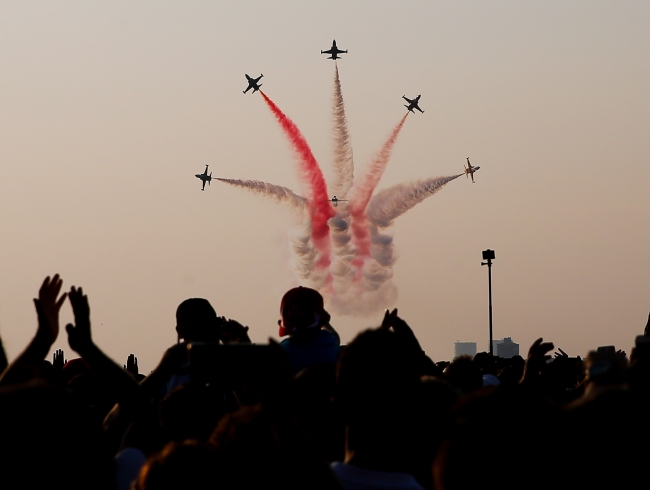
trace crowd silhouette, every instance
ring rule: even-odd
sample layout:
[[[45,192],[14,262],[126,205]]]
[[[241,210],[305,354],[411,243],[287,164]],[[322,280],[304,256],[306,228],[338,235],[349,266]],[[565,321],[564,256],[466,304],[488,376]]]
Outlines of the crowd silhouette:
[[[382,324],[361,332],[343,347],[318,291],[301,287],[289,290],[280,301],[279,335],[285,340],[261,345],[251,343],[247,326],[218,315],[207,299],[189,298],[179,305],[175,316],[178,343],[166,349],[156,369],[144,376],[133,353],[122,366],[107,356],[93,340],[89,301],[81,286],[62,293],[62,279],[57,275],[44,279],[35,302],[37,333],[17,358],[8,361],[0,341],[0,431],[2,488],[133,489],[365,489],[584,488],[647,488],[649,480],[644,469],[650,455],[648,446],[650,395],[650,318],[629,356],[611,346],[597,347],[584,358],[572,357],[540,338],[531,345],[527,357],[504,359],[484,353],[435,362],[425,354],[409,324],[394,310],[385,312]],[[45,359],[60,334],[59,311],[69,300],[75,322],[64,326],[70,348],[79,356],[70,360],[58,349],[50,362]]]

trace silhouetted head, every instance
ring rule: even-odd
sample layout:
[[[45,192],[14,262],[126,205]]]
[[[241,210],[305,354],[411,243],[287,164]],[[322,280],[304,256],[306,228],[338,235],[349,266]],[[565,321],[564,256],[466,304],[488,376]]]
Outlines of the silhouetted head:
[[[439,448],[433,466],[435,488],[443,490],[470,489],[488,486],[493,479],[495,487],[506,490],[524,487],[534,489],[547,488],[552,481],[554,487],[565,488],[561,479],[564,447],[573,444],[582,452],[582,447],[576,440],[566,436],[563,427],[559,425],[561,414],[558,408],[542,397],[517,386],[504,388],[500,387],[477,391],[461,399],[450,412],[446,439]],[[563,434],[562,443],[558,443],[548,435],[555,432]]]
[[[222,478],[227,481],[238,481],[238,488],[287,488],[287,480],[291,478],[295,462],[284,453],[281,443],[281,429],[279,434],[267,413],[262,409],[260,405],[243,407],[223,417],[210,438],[209,443],[217,452],[220,460],[220,464],[225,470]]]
[[[478,366],[481,371],[482,375],[491,374],[496,374],[497,370],[497,360],[500,358],[491,355],[487,352],[478,352],[473,358],[474,363]]]
[[[137,490],[174,490],[178,489],[199,490],[216,488],[219,477],[219,472],[215,471],[216,457],[211,448],[196,442],[188,441],[181,444],[171,442],[160,452],[151,457],[143,467],[133,487]]]
[[[166,441],[181,442],[188,439],[195,439],[203,442],[207,440],[221,417],[225,412],[224,394],[211,385],[190,382],[182,385],[170,392],[159,404],[159,421]]]
[[[198,341],[201,342],[219,342],[219,336],[220,322],[214,309],[206,299],[200,298],[191,298],[182,302],[178,307],[176,313],[176,329],[179,340],[183,339],[186,342]]]
[[[449,382],[462,394],[466,394],[479,389],[483,386],[483,381],[480,366],[470,356],[458,356],[445,370],[445,374]]]
[[[90,415],[86,409],[69,391],[42,384],[29,382],[0,388],[0,427],[2,454],[0,460],[1,488],[45,488],[51,486],[61,486],[71,490],[92,488],[97,489],[113,488],[111,484],[111,454],[106,445],[100,426]]]
[[[299,332],[315,329],[318,329],[329,322],[330,316],[324,308],[324,303],[322,295],[317,291],[310,288],[299,286],[286,292],[282,299],[280,308],[281,320],[279,332],[280,336],[292,335]]]
[[[335,402],[347,429],[346,451],[357,455],[375,468],[380,468],[384,471],[408,471],[414,461],[413,455],[417,450],[417,437],[422,421],[419,401],[421,397],[421,386],[417,361],[405,341],[393,332],[385,329],[363,331],[342,351],[337,370],[337,389]]]

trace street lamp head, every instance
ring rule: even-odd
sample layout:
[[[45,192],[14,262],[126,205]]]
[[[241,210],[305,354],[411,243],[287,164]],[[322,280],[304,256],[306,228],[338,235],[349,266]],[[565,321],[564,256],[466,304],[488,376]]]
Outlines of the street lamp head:
[[[482,251],[482,259],[485,260],[494,260],[495,258],[495,254],[494,250],[489,249],[487,250]]]

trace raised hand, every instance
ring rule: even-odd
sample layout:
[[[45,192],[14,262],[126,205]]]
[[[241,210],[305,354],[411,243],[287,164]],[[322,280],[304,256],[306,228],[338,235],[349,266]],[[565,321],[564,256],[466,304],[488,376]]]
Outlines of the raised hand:
[[[65,293],[57,299],[62,287],[62,281],[57,273],[52,278],[46,277],[39,290],[38,298],[34,298],[34,302],[38,317],[38,322],[37,337],[44,342],[52,345],[58,336],[59,332],[59,315],[60,309],[68,294]]]
[[[393,311],[386,310],[380,328],[389,330],[391,329],[398,335],[403,338],[413,347],[417,347],[418,351],[422,350],[418,341],[412,329],[408,324],[408,323],[398,316],[398,311],[396,307]]]
[[[62,370],[64,366],[67,361],[64,355],[64,351],[60,349],[59,349],[54,352],[53,357],[53,368],[57,371],[58,371]]]
[[[404,334],[413,335],[413,332],[411,328],[402,318],[398,316],[398,311],[396,307],[392,312],[386,311],[382,323],[381,328],[392,328],[396,333],[400,334]]]
[[[119,365],[111,359],[93,342],[91,333],[90,310],[87,296],[83,293],[83,289],[72,286],[68,294],[74,315],[75,323],[66,325],[70,347],[81,355],[84,360],[102,381],[114,397],[118,404],[128,407],[138,405],[142,400],[141,391],[136,380]]]
[[[650,336],[650,314],[649,312],[647,323],[644,329],[644,335],[646,336]]]
[[[69,324],[65,327],[68,334],[68,340],[71,348],[83,356],[83,352],[94,345],[91,337],[90,316],[90,310],[87,297],[83,292],[82,288],[76,288],[73,285],[68,295],[72,306],[75,320],[75,324]]]
[[[38,298],[33,299],[38,317],[38,325],[36,334],[22,353],[10,364],[6,368],[0,377],[0,384],[5,385],[30,380],[39,376],[41,365],[59,334],[59,311],[66,298],[65,292],[59,299],[62,283],[58,273],[51,278],[46,276],[39,290]],[[0,355],[0,364],[2,362]]]
[[[558,348],[558,351],[560,352],[555,352],[553,356],[554,360],[559,359],[568,359],[569,356],[560,348]]]
[[[532,344],[529,350],[528,355],[524,369],[524,373],[522,378],[521,383],[528,384],[536,381],[539,377],[541,370],[551,358],[551,356],[547,354],[555,348],[552,342],[543,342],[543,338],[540,337]]]
[[[124,369],[125,369],[134,376],[137,377],[139,373],[138,361],[134,354],[130,354],[127,359],[127,362],[125,366],[124,364]]]

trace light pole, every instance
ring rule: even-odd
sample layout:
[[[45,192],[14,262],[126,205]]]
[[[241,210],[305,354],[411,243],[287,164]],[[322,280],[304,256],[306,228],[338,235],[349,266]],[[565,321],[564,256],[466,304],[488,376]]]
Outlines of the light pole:
[[[492,308],[492,297],[491,274],[492,260],[495,259],[495,252],[490,249],[482,251],[482,258],[487,262],[481,262],[481,266],[488,265],[489,300],[489,348],[490,356],[493,356],[493,331]]]

